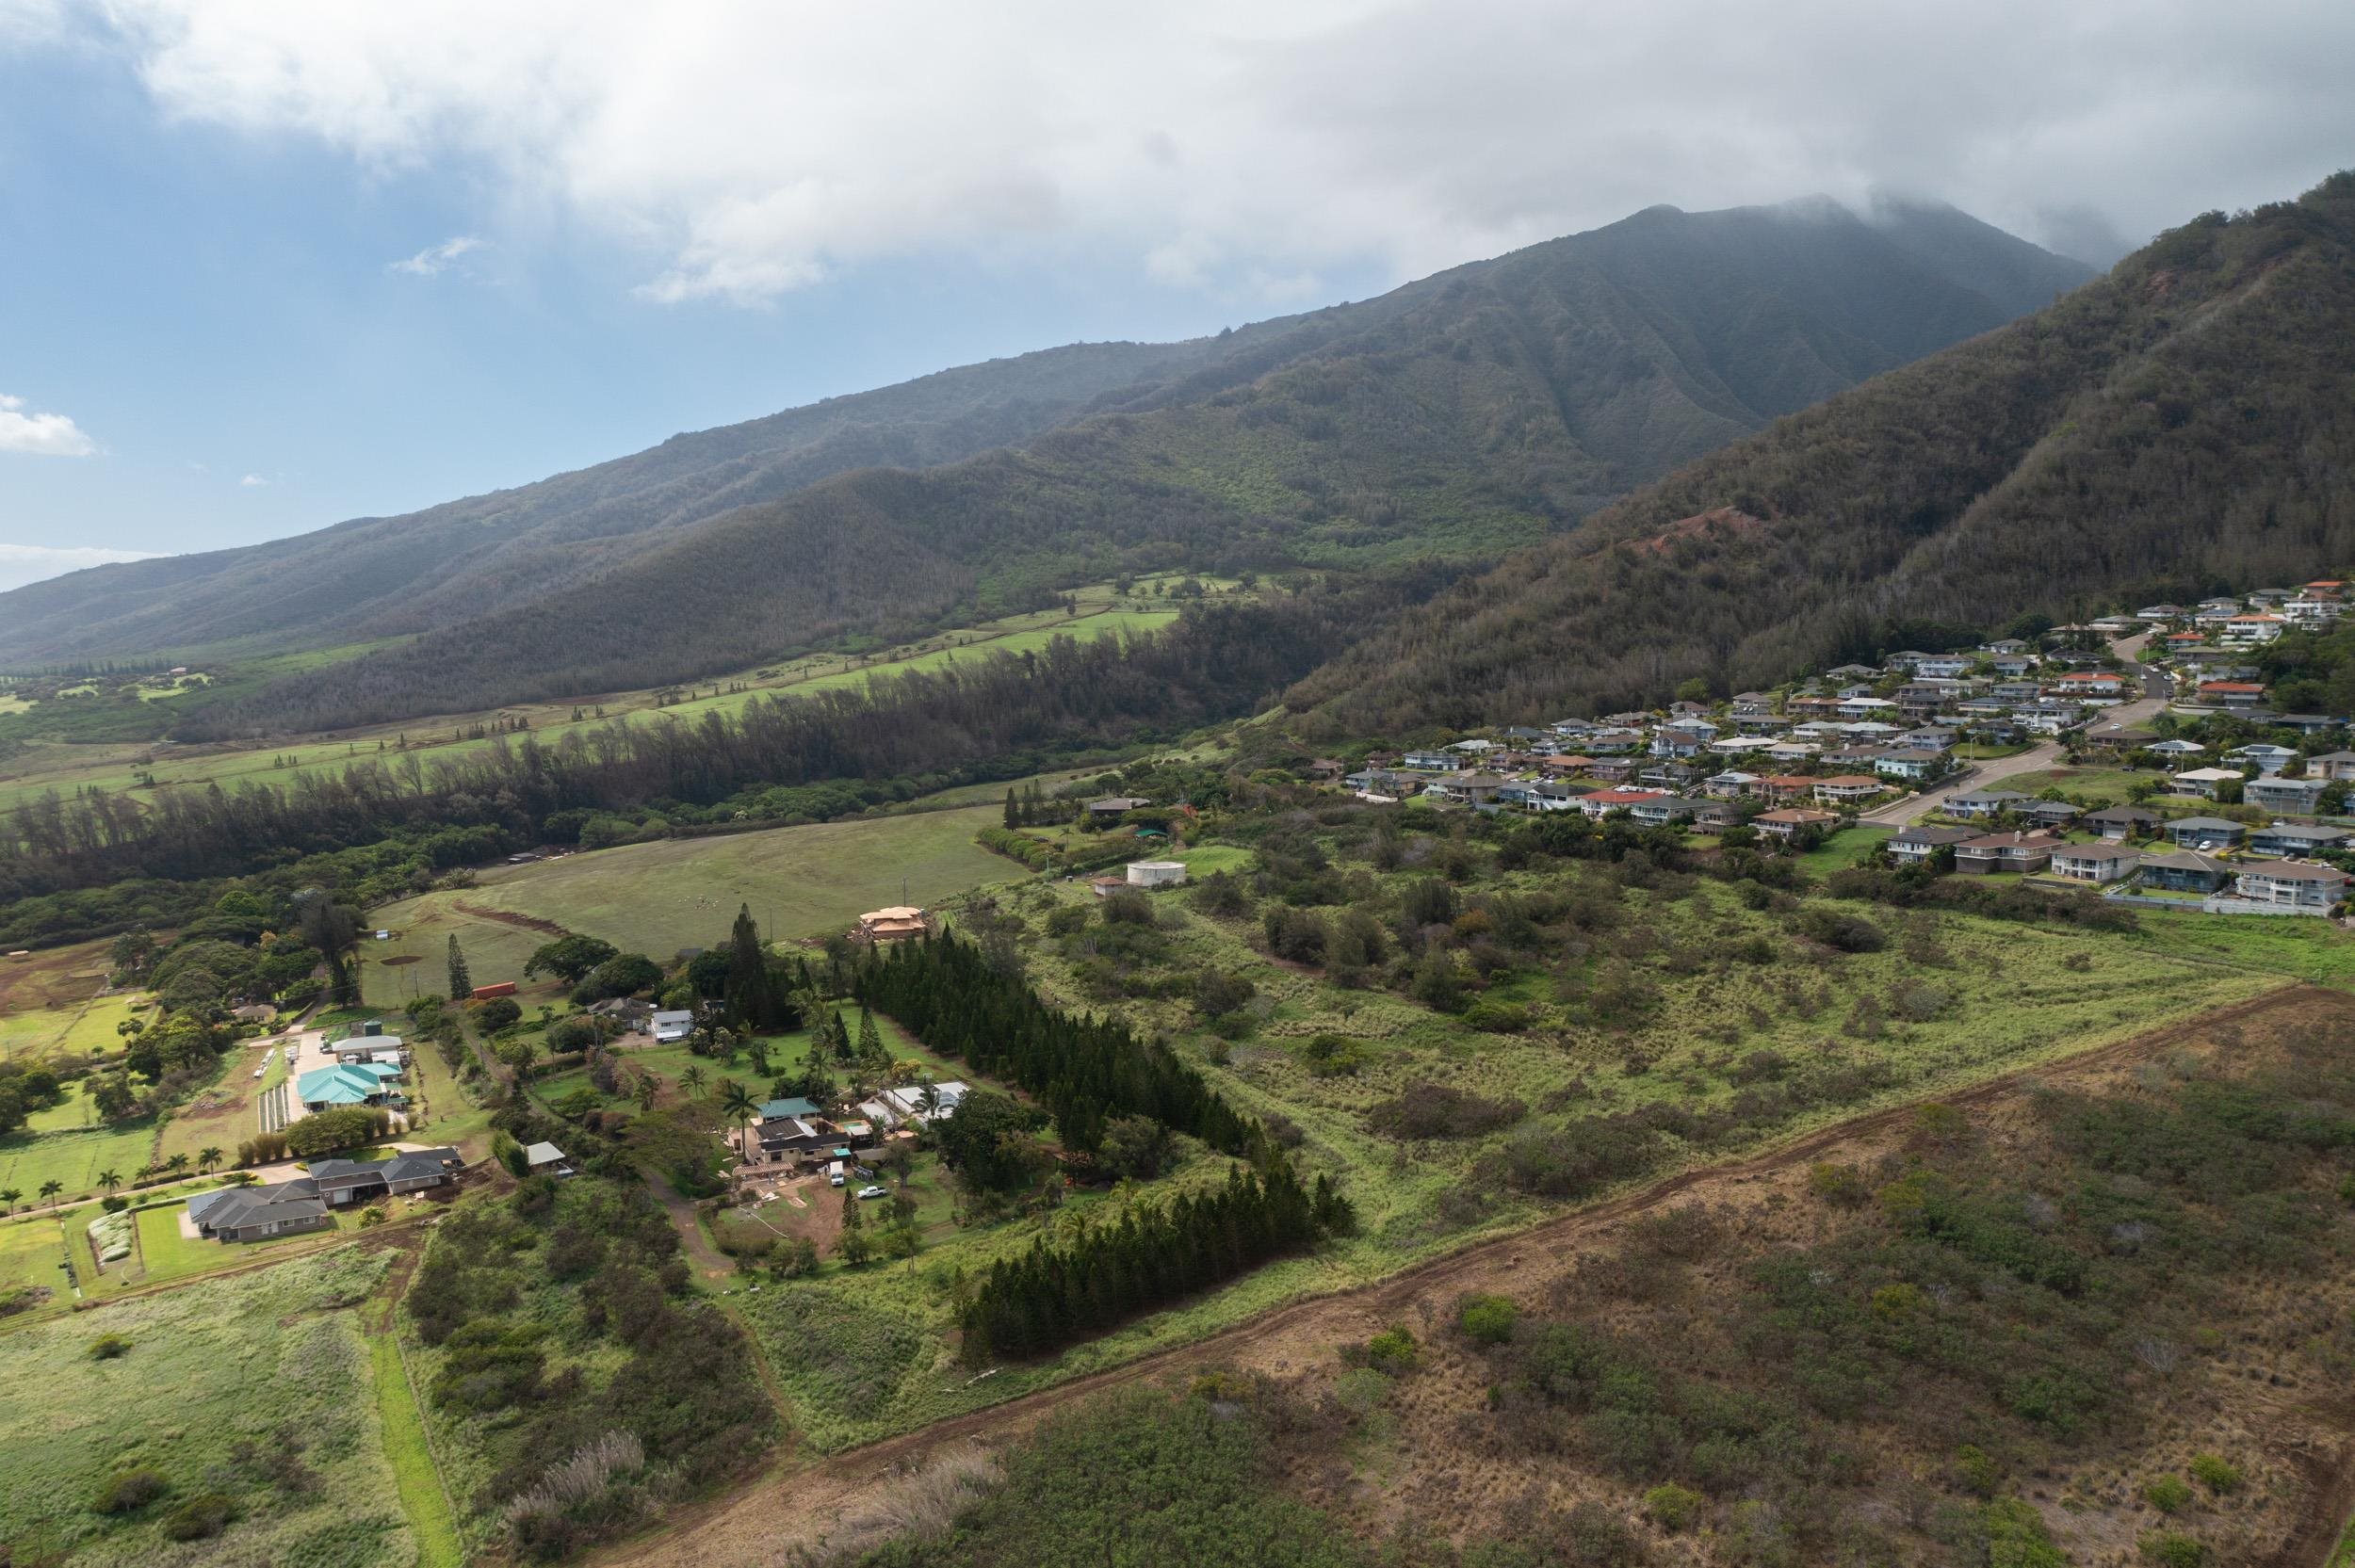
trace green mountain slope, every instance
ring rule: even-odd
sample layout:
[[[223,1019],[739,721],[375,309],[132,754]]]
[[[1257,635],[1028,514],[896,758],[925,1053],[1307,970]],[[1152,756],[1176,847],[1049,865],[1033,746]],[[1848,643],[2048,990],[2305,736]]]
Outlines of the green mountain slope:
[[[2029,610],[2068,618],[2122,592],[2182,597],[2209,586],[2296,584],[2355,558],[2355,174],[2340,173],[2303,198],[2230,219],[2211,214],[2168,234],[2046,311],[1861,385],[1697,462],[1401,619],[1304,683],[1292,696],[1325,727],[1351,732],[1538,719],[1660,701],[1695,676],[1724,692],[1769,685],[1800,670],[1868,652],[1923,622],[1990,626]]]
[[[772,503],[745,507],[673,534],[616,567],[433,631],[415,643],[299,679],[208,719],[218,733],[320,726],[694,678],[857,634],[899,636],[953,620],[1036,605],[1055,588],[1137,569],[1369,568],[1429,554],[1491,558],[1574,522],[1633,486],[1870,375],[2007,320],[2085,276],[2083,269],[1944,208],[1891,209],[1867,220],[1825,202],[1697,215],[1655,208],[1607,228],[1438,274],[1384,296],[1189,346],[1195,361],[1097,399],[1086,416],[960,463],[846,473]]]

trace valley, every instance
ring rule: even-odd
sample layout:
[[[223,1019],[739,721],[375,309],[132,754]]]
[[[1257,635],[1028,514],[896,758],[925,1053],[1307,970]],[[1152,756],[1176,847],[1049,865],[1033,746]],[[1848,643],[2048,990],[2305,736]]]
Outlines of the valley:
[[[2318,1563],[2355,1503],[2355,638],[2346,343],[2355,339],[2355,175],[2170,231],[2103,277],[1939,206],[1657,209],[1346,304],[1173,345],[1079,345],[806,407],[495,495],[235,551],[108,565],[0,596],[0,1563],[959,1565],[1105,1562],[1480,1568]]]

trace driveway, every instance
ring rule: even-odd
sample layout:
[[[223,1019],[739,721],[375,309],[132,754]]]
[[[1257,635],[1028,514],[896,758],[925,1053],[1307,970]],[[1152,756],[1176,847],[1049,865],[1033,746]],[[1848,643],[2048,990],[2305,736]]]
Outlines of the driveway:
[[[2003,781],[2023,774],[2046,770],[2062,766],[2063,742],[2051,739],[2012,756],[1978,763],[1967,776],[1859,815],[1859,821],[1892,827],[1905,827],[1938,810],[1951,796],[1998,787]],[[2137,655],[2151,634],[2143,633],[2111,643],[2108,652],[2123,665],[2130,679],[2137,681],[2144,696],[2103,711],[2102,723],[2132,726],[2150,720],[2168,705],[2168,677],[2140,664]]]

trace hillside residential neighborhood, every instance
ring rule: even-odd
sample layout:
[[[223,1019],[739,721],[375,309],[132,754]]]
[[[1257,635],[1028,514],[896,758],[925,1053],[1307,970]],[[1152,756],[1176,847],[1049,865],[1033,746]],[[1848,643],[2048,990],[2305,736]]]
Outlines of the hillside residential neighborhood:
[[[1898,650],[1872,665],[1846,663],[1774,690],[1522,726],[1367,755],[1358,767],[1321,759],[1313,771],[1361,800],[1489,811],[1571,812],[1717,835],[1739,830],[1768,845],[1804,849],[1852,825],[1893,830],[1876,848],[1892,862],[1974,875],[2018,875],[2223,913],[2330,914],[2343,906],[2355,862],[2355,816],[2346,816],[2355,762],[2348,715],[2280,710],[2251,655],[2289,631],[2330,628],[2347,606],[2345,582],[2321,580],[2189,605],[2162,604],[1952,651]],[[2053,773],[2031,789],[2007,788],[2004,781]]]

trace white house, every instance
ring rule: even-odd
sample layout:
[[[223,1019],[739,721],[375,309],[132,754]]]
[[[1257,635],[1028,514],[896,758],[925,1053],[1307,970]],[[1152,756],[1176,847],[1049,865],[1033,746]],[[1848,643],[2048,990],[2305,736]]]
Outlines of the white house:
[[[650,1026],[655,1040],[658,1043],[674,1043],[687,1039],[693,1031],[694,1016],[691,1010],[657,1010],[652,1015]]]

